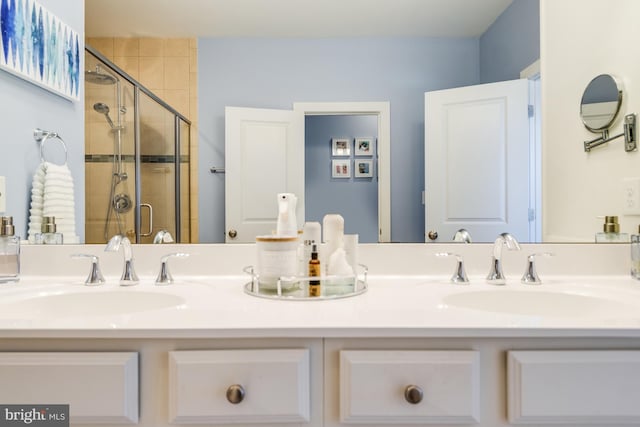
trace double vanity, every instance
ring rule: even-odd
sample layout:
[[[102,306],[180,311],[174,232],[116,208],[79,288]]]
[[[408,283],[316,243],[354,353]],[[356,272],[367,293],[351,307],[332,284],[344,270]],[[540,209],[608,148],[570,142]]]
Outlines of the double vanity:
[[[516,425],[627,425],[640,423],[640,283],[629,276],[629,245],[522,245],[521,251],[503,251],[502,258],[506,285],[487,284],[493,244],[377,244],[359,246],[359,261],[368,266],[367,291],[354,297],[331,300],[294,301],[258,298],[245,293],[244,286],[251,278],[241,271],[255,259],[255,245],[149,245],[133,247],[139,285],[119,286],[123,255],[104,251],[104,246],[23,247],[21,282],[0,286],[0,403],[69,404],[73,425],[133,424],[142,426],[213,425],[381,426],[407,424],[503,426]],[[99,256],[106,283],[96,286],[85,286],[90,261],[71,258],[79,252]],[[176,282],[169,285],[155,285],[162,257],[172,252],[189,253],[189,258],[170,258],[169,267]],[[521,284],[530,254],[551,252],[556,256],[538,258],[536,266],[541,285]],[[450,283],[456,258],[437,257],[440,252],[457,253],[464,260],[469,284]]]

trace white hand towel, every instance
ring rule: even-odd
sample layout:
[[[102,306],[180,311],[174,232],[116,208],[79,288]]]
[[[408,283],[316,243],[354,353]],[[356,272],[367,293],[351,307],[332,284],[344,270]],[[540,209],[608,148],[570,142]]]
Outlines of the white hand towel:
[[[75,231],[75,207],[73,178],[67,165],[57,165],[47,162],[43,162],[37,168],[33,178],[32,195],[28,236],[29,242],[34,242],[36,234],[41,232],[42,216],[54,216],[56,219],[57,231],[63,234],[63,242],[68,243],[77,243],[79,239]]]

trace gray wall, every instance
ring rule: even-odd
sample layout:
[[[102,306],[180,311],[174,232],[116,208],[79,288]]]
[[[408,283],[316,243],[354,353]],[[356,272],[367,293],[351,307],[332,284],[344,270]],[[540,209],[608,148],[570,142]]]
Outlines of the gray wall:
[[[539,0],[514,0],[512,4],[501,14],[491,26],[480,38],[480,79],[481,83],[495,82],[520,78],[520,72],[540,57],[540,10]]]
[[[305,120],[305,212],[306,220],[322,222],[324,215],[330,213],[339,213],[344,217],[345,234],[358,234],[360,243],[378,243],[378,184],[375,165],[372,178],[355,178],[354,160],[371,160],[375,163],[376,156],[364,157],[355,155],[354,142],[355,137],[372,137],[376,142],[377,134],[377,115],[333,115],[329,116],[307,116]],[[332,157],[331,142],[333,138],[348,138],[351,142],[351,153],[349,157]],[[351,178],[332,178],[332,159],[341,160],[349,160],[351,164]]]
[[[58,132],[67,143],[68,151],[68,162],[75,182],[76,218],[76,232],[84,242],[84,83],[81,77],[80,101],[72,102],[1,70],[0,71],[0,122],[2,130],[0,145],[2,151],[0,155],[0,176],[5,176],[7,183],[7,207],[6,214],[14,216],[16,231],[22,238],[26,237],[32,177],[40,161],[38,145],[32,137],[33,131],[37,127]],[[52,0],[38,0],[41,5],[80,34],[80,51],[84,52],[84,0],[76,0],[56,1]],[[82,56],[81,71],[85,68]]]
[[[224,242],[224,175],[209,173],[209,167],[224,165],[224,106],[291,109],[294,102],[342,101],[346,102],[389,101],[391,106],[391,237],[393,241],[417,242],[424,241],[424,207],[421,202],[424,178],[424,92],[434,90],[477,84],[479,80],[479,48],[477,39],[410,38],[294,39],[220,38],[198,39],[199,111],[199,195],[200,241],[205,242]]]

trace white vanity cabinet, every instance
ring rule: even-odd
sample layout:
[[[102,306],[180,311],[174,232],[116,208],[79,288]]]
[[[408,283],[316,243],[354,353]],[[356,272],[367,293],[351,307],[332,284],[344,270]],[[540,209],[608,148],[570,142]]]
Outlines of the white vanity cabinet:
[[[479,414],[479,353],[475,351],[421,351],[341,350],[339,371],[340,419],[341,423],[372,424],[396,423],[409,424],[445,424],[456,423],[461,424],[478,422]]]
[[[510,422],[516,424],[595,424],[599,425],[628,424],[638,425],[640,421],[640,351],[611,350],[599,351],[509,351],[508,356],[508,413]]]
[[[69,404],[70,422],[74,424],[137,424],[139,419],[138,382],[138,353],[134,352],[0,352],[0,403],[26,405]]]
[[[253,349],[229,350],[173,351],[169,353],[169,419],[171,423],[185,424],[276,423],[308,423],[310,419],[311,391],[310,350],[305,348],[295,349]]]
[[[581,426],[640,425],[640,341],[626,339],[548,338],[447,338],[433,337],[429,338],[376,339],[325,339],[325,427],[340,427],[363,425],[370,427],[388,427],[400,425],[447,425],[493,427],[508,427],[518,425]],[[418,387],[420,392],[411,396],[411,389]]]

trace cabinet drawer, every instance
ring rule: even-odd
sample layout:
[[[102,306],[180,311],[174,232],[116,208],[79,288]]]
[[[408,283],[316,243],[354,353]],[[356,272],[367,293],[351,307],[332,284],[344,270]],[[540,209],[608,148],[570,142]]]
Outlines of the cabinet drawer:
[[[397,423],[410,424],[433,423],[470,423],[477,422],[479,418],[479,356],[477,351],[340,351],[340,422],[366,424]]]
[[[508,356],[508,414],[510,423],[525,424],[637,424],[640,420],[640,351],[509,351]]]
[[[174,423],[205,423],[210,424],[239,423],[285,423],[308,422],[310,418],[310,357],[308,349],[269,349],[259,350],[174,351],[169,353],[169,411],[170,421]]]
[[[70,404],[70,423],[95,424],[132,424],[138,422],[138,355],[134,352],[75,352],[71,353],[59,352],[13,352],[0,354],[0,403],[5,404]]]

